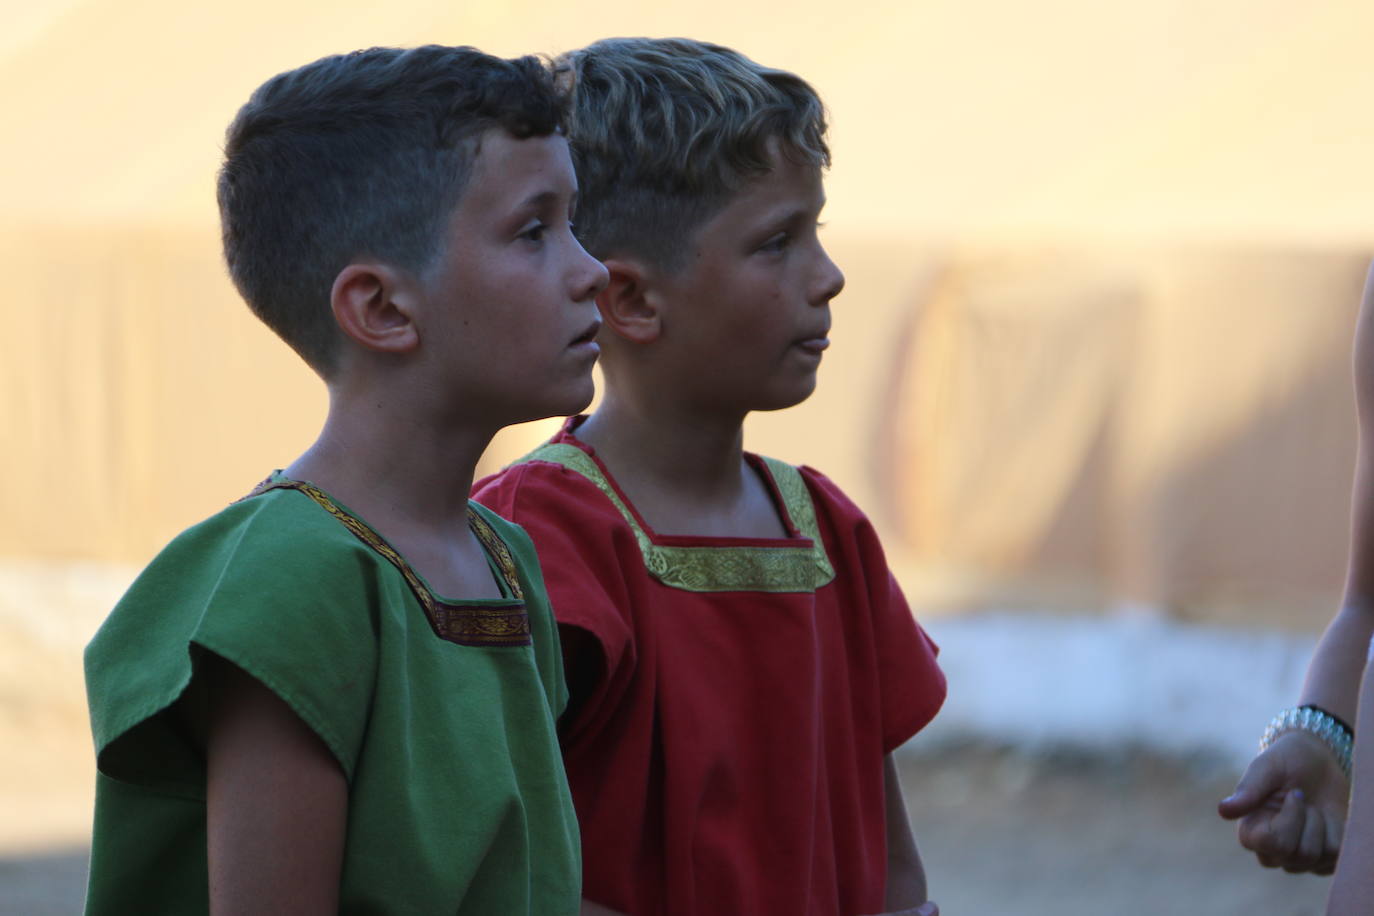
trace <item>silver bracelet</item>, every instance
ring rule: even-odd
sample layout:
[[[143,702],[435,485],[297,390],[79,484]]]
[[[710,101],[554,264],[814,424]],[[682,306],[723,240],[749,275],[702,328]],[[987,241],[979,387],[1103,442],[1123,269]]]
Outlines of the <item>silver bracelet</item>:
[[[1345,727],[1333,717],[1323,711],[1309,707],[1296,707],[1283,710],[1270,722],[1261,739],[1259,747],[1261,752],[1269,748],[1282,733],[1295,730],[1306,731],[1322,741],[1333,754],[1348,780],[1351,776],[1351,766],[1353,746],[1353,737]]]

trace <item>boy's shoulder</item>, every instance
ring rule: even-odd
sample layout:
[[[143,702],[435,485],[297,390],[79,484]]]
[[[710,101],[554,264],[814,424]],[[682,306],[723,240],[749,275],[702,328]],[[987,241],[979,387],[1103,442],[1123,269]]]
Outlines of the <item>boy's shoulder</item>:
[[[266,576],[271,580],[274,570],[293,576],[307,574],[314,578],[327,567],[351,562],[351,557],[367,547],[349,527],[350,516],[335,505],[311,497],[307,490],[271,486],[266,482],[250,494],[181,533],[165,546],[143,571],[121,605],[155,584],[160,591],[177,582],[180,589],[211,591],[240,576]]]
[[[876,562],[880,565],[886,565],[882,541],[870,516],[831,477],[811,466],[802,464],[797,469],[808,490],[822,531],[826,533],[833,554],[838,551],[835,561],[838,567],[847,568],[860,556],[865,565]],[[849,548],[857,549],[858,555],[851,556]]]
[[[363,663],[371,648],[363,637],[373,628],[376,567],[382,560],[318,503],[298,491],[277,488],[236,502],[178,535],[142,571],[95,634],[84,654],[95,741],[99,750],[154,710],[171,703],[191,678],[192,645],[209,648],[252,672],[249,653],[284,660],[317,645],[342,660]]]
[[[819,513],[823,512],[834,520],[846,519],[854,523],[869,524],[868,516],[864,511],[844,490],[833,478],[812,466],[805,464],[795,466],[799,477],[804,482]]]
[[[499,516],[528,529],[530,518],[571,518],[589,516],[613,525],[629,516],[628,506],[611,476],[593,455],[569,438],[560,435],[496,472],[474,482],[473,499]]]
[[[520,525],[472,497],[468,502],[469,512],[477,518],[470,520],[484,546],[500,564],[511,563],[518,574],[524,577],[538,573],[538,560],[532,542],[527,533]]]
[[[832,478],[812,465],[803,463],[787,466],[794,468],[801,479],[805,481],[812,494],[826,500],[841,503],[858,511],[858,507]],[[785,464],[781,460],[766,458],[762,459],[775,464]]]

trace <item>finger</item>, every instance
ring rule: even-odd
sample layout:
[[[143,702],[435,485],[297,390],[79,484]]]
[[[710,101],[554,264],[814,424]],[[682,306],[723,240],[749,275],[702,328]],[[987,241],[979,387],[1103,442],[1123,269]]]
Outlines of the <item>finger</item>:
[[[1277,848],[1271,836],[1274,829],[1274,822],[1281,809],[1281,805],[1276,807],[1265,805],[1241,818],[1237,824],[1237,836],[1241,846],[1255,853],[1264,867],[1274,867],[1277,863],[1270,861],[1270,850]]]
[[[1312,867],[1312,873],[1320,875],[1330,875],[1334,873],[1343,839],[1345,823],[1344,813],[1327,811],[1322,819],[1324,828],[1324,846],[1323,853],[1318,862]]]
[[[1284,774],[1271,755],[1263,753],[1251,761],[1232,794],[1218,802],[1218,812],[1222,818],[1234,820],[1255,811],[1271,796],[1281,790]]]
[[[1268,829],[1258,834],[1253,845],[1246,847],[1253,849],[1258,855],[1285,866],[1293,857],[1301,841],[1306,819],[1306,808],[1302,792],[1295,789],[1287,794],[1279,811],[1268,824]]]
[[[1316,808],[1307,809],[1301,837],[1292,857],[1285,863],[1284,870],[1293,873],[1307,872],[1316,866],[1321,859],[1324,851],[1326,830],[1323,816]]]
[[[1267,857],[1263,850],[1268,847],[1266,838],[1270,830],[1274,814],[1264,810],[1245,815],[1237,824],[1237,834],[1239,843],[1242,847],[1255,853],[1260,858],[1260,863],[1266,867],[1273,867],[1266,861]]]

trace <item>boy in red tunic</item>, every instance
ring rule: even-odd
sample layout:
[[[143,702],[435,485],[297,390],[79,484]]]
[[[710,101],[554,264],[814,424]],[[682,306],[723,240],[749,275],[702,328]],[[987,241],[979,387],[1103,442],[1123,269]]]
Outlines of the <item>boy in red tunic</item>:
[[[829,163],[823,108],[812,87],[790,73],[764,68],[728,49],[695,41],[626,39],[599,42],[560,61],[574,91],[570,133],[581,186],[578,236],[610,270],[610,285],[599,298],[606,389],[603,404],[592,417],[572,419],[550,443],[477,487],[476,498],[524,526],[537,545],[562,634],[572,701],[561,723],[566,765],[583,834],[585,897],[628,914],[811,914],[934,913],[889,754],[933,718],[946,693],[932,643],[916,625],[866,517],[822,474],[744,452],[741,427],[749,411],[792,407],[812,393],[843,276],[817,240],[817,220],[824,202],[820,170]]]

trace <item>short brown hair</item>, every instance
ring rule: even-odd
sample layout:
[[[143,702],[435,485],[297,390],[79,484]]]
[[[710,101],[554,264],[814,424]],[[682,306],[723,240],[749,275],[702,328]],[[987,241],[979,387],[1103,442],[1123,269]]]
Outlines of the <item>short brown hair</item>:
[[[616,38],[603,40],[557,58],[558,77],[570,87],[572,102],[568,131],[580,187],[576,233],[591,255],[602,259],[621,253],[638,255],[667,270],[679,266],[694,232],[746,182],[770,169],[773,149],[793,161],[821,168],[829,165],[825,110],[813,87],[793,73],[764,67],[726,47],[689,39]]]
[[[335,365],[339,335],[328,303],[336,275],[357,257],[373,257],[419,275],[435,263],[485,130],[500,126],[518,139],[561,131],[567,104],[546,62],[530,56],[506,61],[467,47],[426,46],[412,49],[376,48],[326,58],[274,77],[257,89],[229,126],[218,188],[225,256],[233,281],[254,312],[323,376],[329,377]]]

